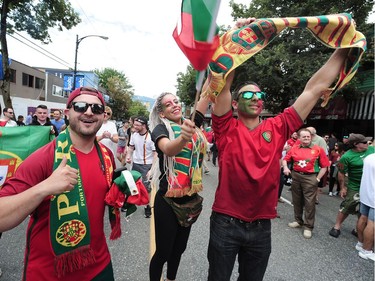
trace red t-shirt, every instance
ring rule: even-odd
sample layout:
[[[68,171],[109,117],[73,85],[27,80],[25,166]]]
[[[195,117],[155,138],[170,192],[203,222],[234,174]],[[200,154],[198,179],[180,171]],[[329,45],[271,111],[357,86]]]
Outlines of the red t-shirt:
[[[96,263],[81,270],[66,274],[63,279],[58,279],[54,270],[54,255],[51,248],[48,223],[49,217],[50,200],[47,198],[40,204],[32,214],[28,225],[27,234],[28,238],[25,253],[25,273],[24,280],[44,280],[48,281],[55,280],[91,280],[102,271],[109,263],[111,259],[104,232],[104,220],[103,220],[105,209],[104,199],[105,195],[108,190],[108,185],[102,171],[99,157],[95,147],[90,153],[86,154],[76,151],[86,198],[90,227],[91,240],[90,245],[95,254]],[[50,176],[53,171],[55,140],[41,148],[28,157],[19,167],[14,176],[5,182],[0,192],[0,197],[8,196],[19,193],[35,185]]]
[[[325,149],[317,145],[312,145],[308,147],[304,147],[300,145],[294,145],[289,151],[284,158],[285,161],[293,163],[293,170],[298,172],[311,173],[318,173],[321,167],[329,167],[329,160],[326,154]]]
[[[225,214],[247,221],[252,221],[258,219],[268,219],[276,217],[276,211],[280,173],[280,167],[279,162],[281,153],[284,145],[289,136],[300,127],[303,123],[295,109],[291,107],[275,117],[264,120],[254,129],[250,130],[240,121],[232,117],[232,111],[220,117],[213,115],[212,117],[213,123],[212,127],[215,133],[216,142],[219,152],[219,181],[212,209],[217,212]]]

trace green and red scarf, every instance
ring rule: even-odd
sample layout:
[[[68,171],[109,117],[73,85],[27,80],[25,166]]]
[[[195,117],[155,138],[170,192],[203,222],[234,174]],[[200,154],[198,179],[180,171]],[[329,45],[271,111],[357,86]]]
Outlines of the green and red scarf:
[[[90,225],[84,189],[79,166],[70,136],[69,131],[69,127],[65,131],[61,132],[57,138],[54,161],[54,171],[58,166],[65,155],[70,166],[78,170],[78,181],[75,187],[70,191],[52,197],[50,204],[49,226],[50,230],[50,239],[52,248],[55,255],[55,270],[59,278],[64,276],[68,272],[73,272],[95,263],[95,258],[94,253],[90,246]],[[112,181],[113,168],[111,159],[106,148],[95,141],[95,146],[104,169],[107,183],[109,188]]]
[[[169,182],[168,190],[165,195],[167,197],[181,197],[187,195],[191,196],[193,194],[199,192],[203,189],[202,182],[202,168],[203,158],[206,151],[206,141],[202,132],[198,128],[191,139],[184,147],[181,152],[174,157],[173,173],[169,173],[168,184]],[[176,139],[181,133],[181,126],[174,122],[170,121],[170,124]]]

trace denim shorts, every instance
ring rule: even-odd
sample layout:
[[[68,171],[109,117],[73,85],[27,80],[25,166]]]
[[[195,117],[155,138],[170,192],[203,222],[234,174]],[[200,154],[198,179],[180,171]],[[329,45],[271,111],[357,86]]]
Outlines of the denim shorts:
[[[363,215],[367,217],[368,217],[369,220],[374,221],[375,221],[375,219],[374,208],[372,208],[362,203],[360,205],[360,211],[361,215]]]

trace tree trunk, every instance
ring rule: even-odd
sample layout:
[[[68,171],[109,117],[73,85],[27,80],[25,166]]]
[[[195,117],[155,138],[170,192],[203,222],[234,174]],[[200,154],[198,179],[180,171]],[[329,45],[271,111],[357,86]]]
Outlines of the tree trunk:
[[[9,9],[9,5],[11,1],[7,0],[4,0],[1,9],[1,19],[0,34],[0,38],[2,58],[2,66],[4,75],[3,80],[0,87],[4,102],[5,107],[13,108],[12,103],[10,96],[10,72],[8,52],[6,37],[7,31],[7,16]]]

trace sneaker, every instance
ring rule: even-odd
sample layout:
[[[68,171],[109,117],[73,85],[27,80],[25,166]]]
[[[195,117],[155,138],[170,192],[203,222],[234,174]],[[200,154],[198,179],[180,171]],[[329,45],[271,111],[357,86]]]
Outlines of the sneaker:
[[[363,247],[363,243],[362,243],[358,241],[356,245],[355,244],[355,249],[358,251],[362,251],[363,249],[362,245]]]
[[[297,222],[296,221],[291,223],[290,224],[289,222],[288,227],[293,228],[300,228],[303,226],[301,225]]]
[[[338,229],[335,229],[334,227],[329,231],[329,235],[334,237],[337,238],[338,238],[341,233],[342,232]]]
[[[304,238],[309,239],[312,237],[312,231],[308,229],[305,229],[303,233]]]
[[[358,237],[358,234],[356,229],[353,229],[351,232],[351,234],[355,236],[356,237]]]
[[[363,250],[358,252],[360,253],[358,253],[360,257],[366,260],[370,260],[375,261],[375,253],[372,251],[368,251],[364,249],[361,249]]]
[[[144,214],[145,218],[150,218],[151,214],[152,214],[151,209],[152,208],[148,205],[144,208],[145,212]]]
[[[333,193],[333,196],[337,196],[338,194],[338,192],[337,191]]]
[[[329,196],[332,197],[333,195],[333,193],[331,192],[329,192]]]

